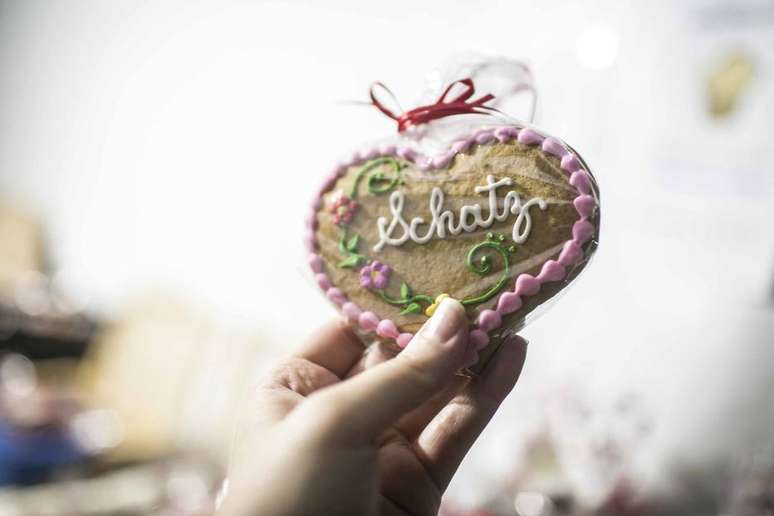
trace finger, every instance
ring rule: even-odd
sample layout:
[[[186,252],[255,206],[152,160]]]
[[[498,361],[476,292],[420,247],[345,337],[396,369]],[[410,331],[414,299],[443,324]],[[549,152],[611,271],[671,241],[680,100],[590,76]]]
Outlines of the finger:
[[[469,378],[458,374],[452,377],[446,386],[439,392],[430,399],[412,411],[406,414],[399,419],[395,425],[404,437],[410,441],[415,440],[421,432],[438,413],[444,407],[453,399],[457,396],[470,380]]]
[[[527,341],[518,336],[511,336],[503,342],[479,377],[473,379],[466,389],[439,412],[420,435],[415,444],[418,453],[423,459],[427,468],[441,490],[445,489],[465,456],[507,395],[513,388],[521,372],[526,357]]]
[[[346,373],[345,378],[349,378],[361,373],[364,371],[393,358],[399,353],[393,347],[382,341],[376,341],[368,347],[358,362]]]
[[[301,357],[290,357],[277,365],[258,384],[254,390],[254,396],[253,405],[246,420],[252,427],[264,426],[282,420],[308,396],[318,390],[339,382],[340,380],[335,374],[326,368]]]
[[[384,442],[380,444],[378,458],[381,495],[403,510],[404,515],[409,514],[424,515],[437,514],[442,494],[438,489],[419,458],[414,454],[408,442],[396,432],[393,436],[387,436]],[[385,434],[393,433],[389,431]]]
[[[332,321],[321,328],[309,339],[295,355],[327,369],[338,377],[343,378],[346,374],[361,357],[365,349],[362,342],[349,326],[342,321]]]
[[[313,392],[339,382],[340,378],[328,369],[309,360],[297,357],[291,357],[279,363],[269,374],[264,381],[259,384],[258,394],[265,397],[267,391],[290,391],[303,397],[309,396]]]
[[[254,434],[256,429],[267,428],[272,424],[282,420],[302,402],[304,398],[314,392],[339,382],[342,377],[362,355],[363,346],[349,327],[338,321],[334,321],[324,326],[299,349],[296,354],[284,360],[271,370],[258,384],[254,391],[250,409],[246,412],[240,425],[241,431],[247,435]]]
[[[467,346],[467,321],[464,309],[458,301],[447,298],[441,303],[433,316],[420,330],[405,349],[395,359],[385,362],[341,383],[318,393],[316,402],[310,405],[310,410],[315,409],[330,422],[326,430],[336,430],[344,438],[371,439],[404,414],[428,400],[444,386],[462,364]]]

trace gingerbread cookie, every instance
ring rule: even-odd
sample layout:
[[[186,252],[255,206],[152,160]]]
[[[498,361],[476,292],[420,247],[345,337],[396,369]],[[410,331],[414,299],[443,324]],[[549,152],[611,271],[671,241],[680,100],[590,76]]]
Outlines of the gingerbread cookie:
[[[471,78],[451,82],[435,103],[397,114],[377,98],[379,89],[391,93],[382,83],[374,83],[370,92],[373,105],[396,122],[403,138],[392,144],[359,152],[333,170],[311,205],[306,242],[314,278],[327,297],[363,332],[405,347],[446,295],[454,297],[465,307],[470,323],[470,338],[479,350],[524,326],[527,315],[567,286],[587,264],[597,245],[599,233],[599,192],[587,165],[571,147],[522,123],[500,123],[466,131],[461,123],[447,120],[464,137],[454,140],[445,151],[431,157],[417,150],[427,147],[436,120],[456,115],[499,113],[487,104],[496,99],[491,93],[474,99],[475,87]],[[511,92],[533,88],[530,81],[514,84]],[[511,70],[529,72],[521,63],[511,63]]]
[[[307,245],[311,269],[324,294],[360,329],[404,347],[445,295],[455,297],[465,306],[471,325],[470,337],[480,349],[509,330],[521,327],[526,315],[567,286],[587,263],[597,244],[599,228],[599,195],[591,174],[578,154],[563,142],[526,127],[510,126],[479,130],[452,144],[447,151],[430,158],[413,150],[390,145],[361,152],[333,170],[314,201],[308,223]]]

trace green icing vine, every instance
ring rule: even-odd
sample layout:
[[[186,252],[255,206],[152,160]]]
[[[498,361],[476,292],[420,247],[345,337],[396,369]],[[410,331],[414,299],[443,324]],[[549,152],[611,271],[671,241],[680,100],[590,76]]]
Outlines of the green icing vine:
[[[407,165],[391,157],[383,157],[367,161],[356,174],[348,196],[344,196],[333,206],[334,220],[341,230],[338,246],[343,258],[337,266],[344,268],[356,268],[362,265],[375,264],[373,259],[358,252],[361,237],[356,234],[350,236],[348,224],[351,220],[357,207],[356,199],[362,182],[365,177],[366,191],[368,195],[381,195],[391,191],[402,182],[402,170]],[[478,294],[464,298],[460,302],[465,306],[471,306],[485,302],[493,298],[507,283],[510,276],[510,267],[509,254],[513,252],[515,247],[504,245],[505,237],[494,233],[488,233],[485,241],[478,243],[469,250],[466,261],[467,269],[480,276],[488,276],[492,270],[491,252],[497,254],[503,261],[503,269],[499,280],[488,289]],[[387,293],[386,287],[369,289],[386,303],[402,308],[401,315],[425,312],[429,317],[444,294],[436,297],[415,293],[407,283],[401,282],[400,294],[397,298]],[[390,170],[383,170],[384,165],[389,166]],[[336,215],[335,209],[343,210]]]
[[[348,229],[345,224],[342,228],[341,235],[338,246],[340,251],[345,257],[342,261],[339,262],[338,266],[344,268],[354,268],[362,264],[370,262],[369,258],[357,252],[360,238],[359,235],[354,235],[349,239],[347,235]]]
[[[359,185],[363,177],[370,172],[375,171],[368,176],[366,183],[366,188],[369,194],[380,195],[390,191],[401,182],[401,170],[406,166],[394,158],[390,157],[384,157],[369,161],[358,171],[350,191],[350,198],[355,199],[357,195]],[[394,169],[386,175],[382,170],[374,170],[383,165],[389,165]],[[388,176],[392,173],[392,177]]]
[[[357,205],[356,200],[358,193],[358,188],[362,179],[366,176],[366,191],[372,195],[380,195],[390,191],[401,182],[401,171],[406,165],[391,157],[382,157],[367,162],[358,172],[354,180],[348,197],[345,196],[344,206],[351,211],[350,218],[354,215]],[[345,257],[337,266],[344,268],[354,268],[372,261],[367,257],[357,252],[360,238],[358,234],[348,238],[348,222],[337,222],[341,229],[341,235],[338,246],[340,253]],[[378,168],[384,165],[390,165],[393,170],[386,172]]]
[[[472,247],[468,253],[466,263],[469,270],[481,276],[487,276],[491,271],[491,261],[488,255],[484,255],[480,258],[478,267],[475,262],[475,258],[478,253],[487,250],[491,250],[499,254],[503,261],[503,270],[500,278],[497,283],[487,290],[475,296],[465,298],[460,302],[465,306],[469,306],[479,304],[487,301],[497,294],[507,283],[510,276],[509,267],[509,254],[515,250],[513,246],[507,246],[503,244],[505,239],[504,235],[495,234],[490,232],[487,236],[486,240]]]
[[[386,293],[384,289],[375,289],[374,291],[382,300],[391,305],[403,307],[399,315],[405,315],[411,313],[421,313],[424,303],[428,306],[434,302],[433,298],[427,295],[417,294],[413,294],[409,286],[404,281],[401,285],[401,297],[397,299],[391,297]]]

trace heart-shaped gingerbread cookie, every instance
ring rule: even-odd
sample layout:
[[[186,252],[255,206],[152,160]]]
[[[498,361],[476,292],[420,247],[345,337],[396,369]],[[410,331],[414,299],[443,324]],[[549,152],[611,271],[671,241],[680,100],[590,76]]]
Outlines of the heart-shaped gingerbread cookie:
[[[510,126],[480,130],[452,144],[448,150],[434,157],[423,156],[409,148],[386,146],[362,152],[336,167],[315,198],[308,222],[307,249],[317,284],[346,317],[361,328],[404,347],[445,295],[455,297],[465,306],[471,325],[471,337],[479,349],[508,330],[519,327],[528,313],[563,289],[581,270],[596,247],[599,227],[599,198],[595,183],[583,160],[567,144],[526,127]]]

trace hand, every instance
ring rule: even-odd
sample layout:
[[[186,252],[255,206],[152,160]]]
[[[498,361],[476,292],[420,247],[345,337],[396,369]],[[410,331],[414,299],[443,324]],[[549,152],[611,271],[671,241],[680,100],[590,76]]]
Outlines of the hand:
[[[526,341],[516,336],[505,340],[478,377],[470,378],[455,373],[478,358],[475,350],[468,348],[467,325],[463,307],[456,300],[446,299],[403,351],[388,361],[383,349],[371,347],[367,354],[357,336],[340,322],[322,329],[298,354],[281,364],[257,390],[257,403],[250,407],[257,419],[249,428],[250,435],[238,440],[222,514],[235,515],[436,515],[443,493],[465,455],[516,382],[526,356]]]

